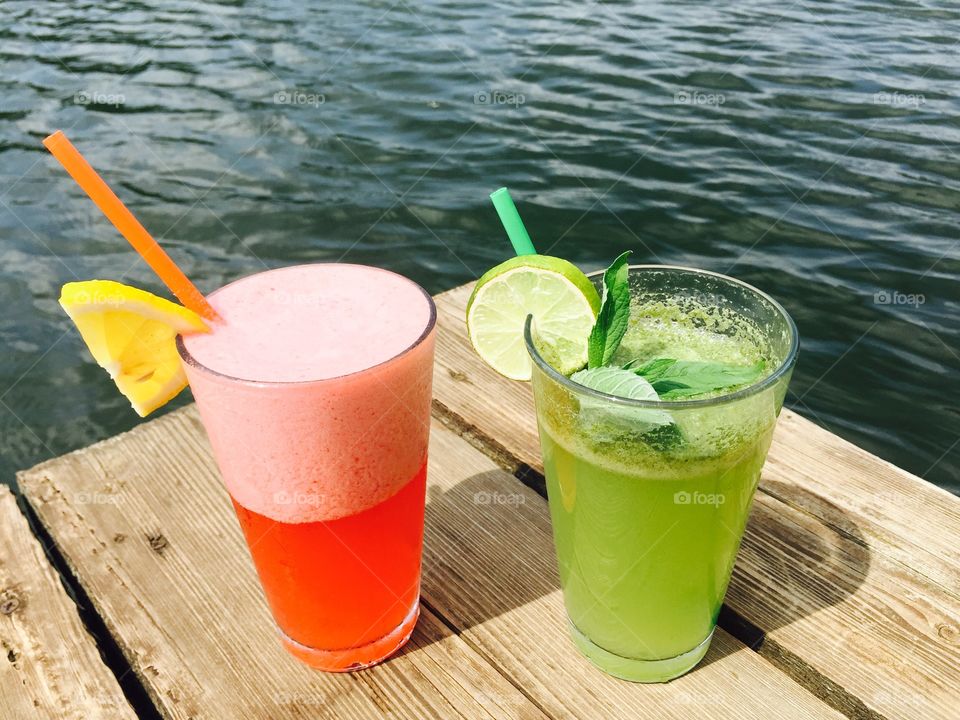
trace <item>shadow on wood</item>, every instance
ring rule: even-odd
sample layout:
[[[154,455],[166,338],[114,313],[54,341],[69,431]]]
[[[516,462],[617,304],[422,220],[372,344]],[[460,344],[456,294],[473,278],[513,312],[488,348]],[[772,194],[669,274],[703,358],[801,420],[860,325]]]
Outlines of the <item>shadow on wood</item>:
[[[425,583],[425,602],[464,630],[474,627],[560,591],[549,516],[541,497],[544,485],[542,475],[526,467],[520,474],[523,483],[505,483],[506,471],[492,470],[471,475],[446,488],[435,472],[429,491],[426,519],[427,531],[424,573],[442,575],[446,580]],[[760,608],[766,631],[776,630],[838,603],[857,591],[870,569],[870,551],[855,522],[836,506],[820,510],[835,519],[829,526],[813,516],[771,508],[769,497],[755,503],[749,523],[750,562],[737,561],[737,582],[730,587],[731,597],[737,597],[744,583],[762,587],[775,585],[778,591],[764,594],[768,601]],[[718,624],[754,650],[761,648],[766,633],[725,606]],[[700,667],[723,658],[722,653],[710,652]],[[553,631],[566,624],[561,616],[550,623]],[[478,589],[497,588],[495,593],[478,593]],[[810,498],[822,504],[823,498]]]

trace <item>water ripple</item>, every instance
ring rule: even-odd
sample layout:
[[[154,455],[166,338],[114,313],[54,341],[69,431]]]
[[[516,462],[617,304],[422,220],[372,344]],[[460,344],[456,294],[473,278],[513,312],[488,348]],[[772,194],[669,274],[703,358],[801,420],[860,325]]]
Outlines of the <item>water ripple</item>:
[[[260,3],[175,0],[161,4],[117,1],[50,5],[6,1],[0,36],[0,299],[6,310],[0,326],[5,352],[0,384],[4,482],[20,467],[130,427],[135,421],[104,375],[89,361],[55,302],[60,283],[80,277],[113,277],[158,290],[156,280],[38,145],[49,130],[63,127],[204,290],[261,268],[321,259],[382,264],[410,275],[435,292],[472,279],[509,252],[485,194],[509,183],[538,245],[595,269],[629,247],[643,260],[695,265],[733,274],[773,292],[796,317],[804,341],[789,405],[890,460],[960,493],[960,450],[948,451],[960,431],[956,399],[960,390],[960,242],[960,188],[956,160],[960,139],[959,9],[949,2],[813,1],[774,6],[754,0],[730,6],[700,1],[581,4],[380,0],[324,5],[277,0]]]

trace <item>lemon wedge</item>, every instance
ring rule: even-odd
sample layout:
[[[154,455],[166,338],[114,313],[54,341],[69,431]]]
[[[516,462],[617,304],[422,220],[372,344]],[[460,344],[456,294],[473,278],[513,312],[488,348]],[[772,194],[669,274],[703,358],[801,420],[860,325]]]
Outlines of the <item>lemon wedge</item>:
[[[143,417],[175,397],[186,386],[187,381],[176,346],[176,335],[210,331],[200,315],[182,306],[143,290],[112,281],[92,280],[67,283],[62,288],[59,302],[76,326],[97,363],[106,370],[137,413]]]

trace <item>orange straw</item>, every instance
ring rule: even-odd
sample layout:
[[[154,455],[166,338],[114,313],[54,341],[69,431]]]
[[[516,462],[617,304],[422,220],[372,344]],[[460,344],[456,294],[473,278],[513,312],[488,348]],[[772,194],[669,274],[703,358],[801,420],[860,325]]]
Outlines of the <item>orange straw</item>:
[[[155,272],[182,304],[209,320],[220,321],[220,317],[206,299],[147,231],[61,131],[57,131],[44,140],[43,144],[63,166],[70,175]]]

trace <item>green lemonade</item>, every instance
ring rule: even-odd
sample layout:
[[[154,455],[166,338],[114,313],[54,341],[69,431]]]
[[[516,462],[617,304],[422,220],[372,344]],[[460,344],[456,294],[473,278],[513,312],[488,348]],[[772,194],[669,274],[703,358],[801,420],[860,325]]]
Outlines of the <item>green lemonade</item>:
[[[597,409],[545,373],[533,373],[543,459],[562,588],[574,638],[583,653],[608,673],[635,680],[654,681],[669,679],[688,669],[706,653],[727,586],[783,396],[779,385],[728,403],[705,406],[696,402],[670,406],[671,425],[650,430],[628,409]],[[613,364],[664,357],[748,365],[763,361],[768,376],[777,363],[758,339],[762,332],[746,323],[738,329],[736,316],[698,318],[670,307],[641,307],[634,303],[628,328]],[[637,660],[654,662],[637,671]]]

